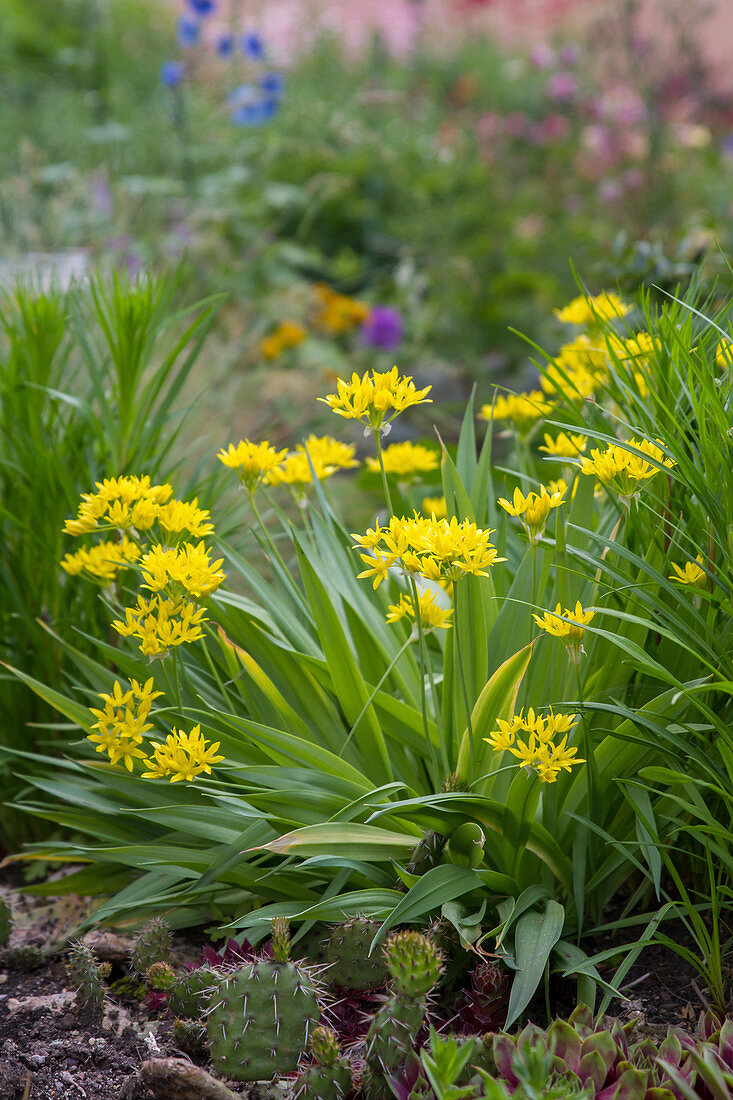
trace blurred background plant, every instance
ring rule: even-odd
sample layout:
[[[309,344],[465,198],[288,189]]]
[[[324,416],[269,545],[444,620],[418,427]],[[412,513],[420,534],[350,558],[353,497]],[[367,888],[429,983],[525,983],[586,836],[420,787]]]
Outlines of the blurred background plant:
[[[295,52],[263,9],[258,20],[247,6],[60,0],[48,21],[19,0],[0,0],[4,34],[0,120],[5,138],[0,155],[0,230],[5,258],[80,249],[86,266],[122,266],[132,273],[187,256],[188,301],[219,291],[228,293],[200,369],[208,378],[196,435],[205,436],[207,418],[230,423],[233,434],[248,434],[253,393],[257,395],[257,424],[286,440],[294,426],[319,427],[309,396],[323,389],[324,373],[348,371],[356,343],[326,334],[300,342],[274,363],[263,349],[282,321],[303,322],[303,306],[319,283],[366,305],[397,310],[401,319],[400,364],[435,384],[450,411],[460,411],[473,379],[504,381],[531,369],[510,327],[546,344],[552,338],[551,307],[574,293],[571,258],[592,285],[683,285],[701,268],[706,279],[729,279],[713,243],[728,244],[731,104],[695,47],[705,5],[666,0],[662,35],[649,32],[642,3],[600,6],[593,21],[555,25],[551,40],[523,52],[483,34],[474,8],[452,8],[452,34],[440,40],[428,23],[403,54],[389,52],[389,36],[363,37],[361,52],[350,51],[333,20],[317,35],[312,14],[290,15],[302,44]],[[393,353],[394,341],[371,346],[372,361],[381,366]]]

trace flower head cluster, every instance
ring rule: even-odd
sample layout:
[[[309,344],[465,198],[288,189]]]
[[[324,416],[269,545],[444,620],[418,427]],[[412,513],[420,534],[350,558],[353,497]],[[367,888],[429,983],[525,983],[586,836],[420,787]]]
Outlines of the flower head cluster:
[[[558,354],[545,368],[541,380],[541,388],[547,395],[561,394],[573,401],[580,401],[593,398],[600,387],[606,383],[608,377],[606,351],[593,344],[587,336],[580,336],[575,341],[562,346]]]
[[[149,600],[138,594],[137,604],[133,607],[124,608],[125,620],[116,620],[111,624],[121,636],[138,638],[143,655],[153,657],[162,655],[175,646],[200,640],[203,636],[202,624],[207,621],[204,608],[196,608],[195,603],[183,597],[173,598],[162,595],[154,595]]]
[[[311,457],[310,464],[306,452],[299,450],[288,454],[282,463],[272,469],[266,476],[266,484],[274,486],[287,485],[301,490],[311,485],[313,481],[313,472],[319,481],[325,480],[337,472],[339,467]]]
[[[300,323],[290,320],[283,320],[273,332],[262,341],[261,346],[262,354],[269,360],[274,360],[284,351],[300,344],[306,338],[306,330]]]
[[[99,732],[88,735],[88,740],[96,745],[96,752],[106,752],[112,764],[123,763],[128,771],[132,771],[134,758],[144,758],[146,752],[140,748],[145,733],[154,727],[147,721],[153,700],[163,693],[155,692],[152,677],[142,687],[137,680],[131,680],[127,689],[123,691],[120,681],[116,681],[112,693],[101,693],[99,697],[104,704],[103,708],[89,708],[97,720],[92,727]]]
[[[454,582],[467,575],[487,576],[487,570],[498,561],[497,551],[490,541],[491,531],[481,529],[469,521],[427,519],[416,512],[412,518],[392,516],[386,527],[377,526],[363,535],[352,535],[357,546],[371,553],[360,555],[368,568],[359,574],[359,578],[372,577],[375,590],[387,576],[389,569],[397,564],[406,574],[419,575],[436,582]]]
[[[196,725],[189,733],[175,729],[168,735],[165,742],[154,746],[152,757],[145,759],[145,766],[149,769],[143,773],[143,778],[168,778],[171,783],[184,780],[191,781],[203,773],[211,774],[211,767],[225,758],[217,753],[219,742],[208,744],[200,731],[200,725]]]
[[[427,396],[432,386],[418,390],[410,376],[400,376],[396,366],[387,372],[366,372],[361,378],[355,372],[349,382],[337,379],[338,393],[317,399],[329,405],[336,414],[348,419],[360,420],[373,430],[380,430],[400,413],[411,406],[431,401]]]
[[[255,443],[248,440],[242,440],[236,445],[230,444],[227,450],[222,449],[217,456],[224,465],[236,471],[247,491],[252,495],[268,473],[282,462],[287,454],[287,448],[279,450],[266,441]]]
[[[117,478],[111,478],[95,484],[95,492],[82,494],[82,502],[78,509],[76,519],[65,521],[64,532],[76,537],[99,530],[124,529],[148,530],[155,522],[159,506],[171,499],[173,490],[169,484],[152,485],[149,477],[125,476]]]
[[[436,602],[435,595],[428,588],[418,594],[418,602],[421,625],[425,632],[435,629],[447,629],[450,625],[450,620],[453,613],[452,608],[443,608]],[[386,622],[392,624],[406,618],[416,620],[414,600],[403,593],[400,597],[398,604],[389,605]],[[412,632],[417,632],[415,626]]]
[[[172,594],[185,594],[196,600],[204,599],[213,593],[225,579],[225,573],[220,569],[223,559],[210,562],[211,551],[201,543],[197,545],[186,543],[176,548],[169,548],[156,545],[143,555],[140,562],[142,573],[143,587],[155,593],[166,591]]]
[[[433,448],[409,442],[391,444],[383,450],[382,456],[386,473],[396,475],[404,479],[410,479],[420,474],[429,472],[438,468],[440,461],[439,452]],[[378,472],[380,468],[378,460],[370,457],[366,459],[366,466],[370,471]]]
[[[429,516],[435,520],[447,517],[447,508],[446,501],[444,496],[438,496],[434,497],[428,496],[423,499],[421,509],[423,514]]]
[[[515,426],[520,435],[526,435],[537,421],[543,418],[551,411],[551,405],[540,391],[531,391],[526,393],[514,394],[497,394],[492,405],[487,404],[482,406],[479,414],[479,418],[490,421],[510,420]]]
[[[344,443],[328,435],[319,437],[312,434],[302,443],[297,445],[296,451],[303,453],[307,450],[313,462],[345,469],[356,468],[359,464],[355,457],[355,444]]]
[[[539,493],[532,491],[525,496],[519,487],[515,488],[511,501],[505,498],[500,498],[497,503],[511,516],[519,518],[531,542],[536,542],[543,534],[550,512],[564,503],[563,492],[550,493],[545,486],[541,484]]]
[[[688,560],[682,569],[672,561],[673,573],[669,575],[669,579],[683,584],[695,586],[705,586],[707,575],[703,567],[703,556],[700,552],[696,557],[695,561]]]
[[[524,709],[509,721],[497,719],[499,729],[494,731],[485,739],[495,751],[510,751],[527,770],[535,772],[543,782],[554,782],[562,769],[570,772],[573,765],[584,763],[583,759],[577,757],[577,748],[567,746],[568,735],[576,723],[576,715],[554,714],[551,709],[548,715],[535,714],[534,708],[529,708],[525,716]]]
[[[580,470],[584,474],[596,477],[604,486],[609,487],[618,492],[622,500],[627,503],[636,496],[642,484],[656,475],[661,467],[671,468],[675,465],[674,460],[666,456],[661,446],[645,439],[641,440],[630,439],[619,444],[612,444],[604,451],[597,449],[592,450],[590,458],[584,457],[580,458]],[[635,448],[643,454],[632,453],[630,447]]]
[[[370,317],[370,308],[364,303],[339,293],[325,283],[318,283],[314,288],[317,304],[315,322],[316,327],[325,332],[336,335],[346,332],[364,323]]]
[[[581,434],[572,433],[568,434],[561,431],[554,440],[548,433],[544,434],[545,446],[539,446],[539,450],[555,458],[571,458],[576,457],[586,449],[587,437]]]
[[[595,614],[593,610],[584,610],[581,604],[577,601],[574,609],[562,609],[561,604],[557,604],[554,612],[546,612],[541,616],[535,614],[533,617],[538,626],[552,636],[560,638],[566,646],[570,658],[576,665],[585,652],[582,645],[585,634],[585,626],[591,622]]]
[[[66,555],[61,562],[61,566],[67,574],[74,576],[84,573],[91,579],[105,584],[112,583],[116,578],[120,570],[125,569],[138,560],[142,552],[135,542],[124,536],[120,542],[105,541]]]
[[[554,315],[562,322],[579,326],[598,327],[600,322],[624,317],[632,311],[633,307],[627,304],[616,294],[612,292],[603,292],[594,297],[582,295],[575,298],[564,308],[554,311]]]

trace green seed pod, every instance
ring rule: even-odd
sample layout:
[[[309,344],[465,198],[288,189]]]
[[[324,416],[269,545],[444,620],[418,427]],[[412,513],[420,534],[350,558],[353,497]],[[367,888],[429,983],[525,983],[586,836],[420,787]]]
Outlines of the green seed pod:
[[[478,867],[483,861],[484,856],[485,834],[478,824],[471,822],[464,822],[451,835],[448,842],[448,854],[451,862],[457,865],[471,869]]]
[[[168,962],[156,962],[149,967],[145,976],[146,983],[150,989],[161,992],[168,992],[173,986],[176,981],[176,976],[175,972]]]

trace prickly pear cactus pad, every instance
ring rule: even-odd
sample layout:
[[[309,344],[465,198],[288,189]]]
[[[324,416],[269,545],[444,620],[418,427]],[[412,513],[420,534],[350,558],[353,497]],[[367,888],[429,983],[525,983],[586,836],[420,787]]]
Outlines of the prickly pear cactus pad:
[[[209,967],[200,967],[178,976],[168,994],[167,1005],[171,1013],[177,1018],[190,1019],[202,1019],[209,1004],[211,994],[222,976]]]
[[[134,971],[143,977],[153,964],[159,962],[165,962],[169,960],[171,947],[170,936],[170,931],[165,921],[161,918],[153,918],[140,932],[134,944],[131,955],[131,965]]]
[[[326,948],[326,959],[328,966],[326,976],[330,984],[347,989],[362,991],[375,989],[384,984],[388,975],[387,968],[382,949],[376,948],[370,955],[370,947],[379,929],[379,923],[365,918],[357,917],[342,924],[333,929]]]
[[[279,1075],[294,1071],[321,1014],[316,984],[305,969],[294,964],[260,960],[246,965],[222,979],[213,995],[207,1019],[207,1028],[212,1059],[221,1071],[239,1080],[268,1081]]]
[[[438,981],[443,968],[443,962],[441,952],[428,937],[418,932],[408,930],[392,934],[389,938],[385,950],[386,963],[397,992],[408,997],[416,998],[428,993]]]
[[[320,1026],[314,1029],[310,1044],[310,1051],[316,1064],[308,1067],[299,1079],[294,1095],[301,1100],[342,1100],[350,1093],[352,1086],[352,1078],[350,1066],[340,1053],[338,1037],[331,1029]]]

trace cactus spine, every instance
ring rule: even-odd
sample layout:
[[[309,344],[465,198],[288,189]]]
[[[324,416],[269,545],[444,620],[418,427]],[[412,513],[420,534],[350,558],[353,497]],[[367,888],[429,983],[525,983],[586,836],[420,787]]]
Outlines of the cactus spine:
[[[212,991],[219,977],[211,968],[201,967],[177,976],[172,987],[168,993],[167,1005],[172,1014],[178,1018],[195,1020],[203,1017],[207,1009]]]
[[[385,1100],[392,1095],[388,1082],[390,1078],[403,1075],[415,1060],[414,1041],[424,1021],[427,1005],[427,994],[437,982],[442,970],[442,956],[431,940],[418,932],[406,931],[391,935],[385,949],[386,964],[393,981],[393,991],[377,1013],[369,1029],[366,1040],[365,1065],[362,1087],[365,1096],[372,1100]]]

